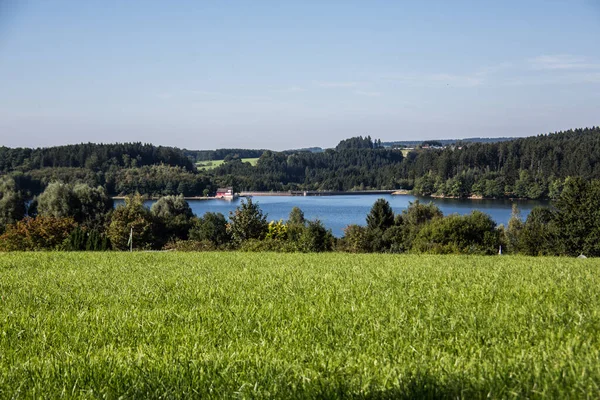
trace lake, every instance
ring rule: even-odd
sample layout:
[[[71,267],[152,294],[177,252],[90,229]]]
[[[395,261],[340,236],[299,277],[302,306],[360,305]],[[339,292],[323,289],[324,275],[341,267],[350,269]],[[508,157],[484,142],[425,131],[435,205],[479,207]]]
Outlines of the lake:
[[[521,215],[524,220],[532,208],[539,205],[545,205],[549,203],[527,200],[511,200],[505,199],[489,200],[420,198],[412,195],[379,195],[363,194],[359,195],[317,196],[257,196],[253,199],[267,215],[268,220],[286,220],[291,210],[295,206],[301,207],[306,219],[320,219],[326,227],[331,229],[334,235],[339,237],[343,236],[343,229],[350,224],[366,225],[366,217],[377,198],[386,198],[396,214],[408,207],[409,203],[418,200],[425,203],[432,201],[447,215],[455,213],[462,214],[467,214],[474,210],[479,210],[491,216],[497,224],[507,224],[511,216],[512,204],[516,203],[521,211]],[[221,212],[227,217],[231,211],[238,207],[243,199],[237,199],[232,201],[220,200],[190,200],[189,204],[196,215],[200,216],[207,212]]]

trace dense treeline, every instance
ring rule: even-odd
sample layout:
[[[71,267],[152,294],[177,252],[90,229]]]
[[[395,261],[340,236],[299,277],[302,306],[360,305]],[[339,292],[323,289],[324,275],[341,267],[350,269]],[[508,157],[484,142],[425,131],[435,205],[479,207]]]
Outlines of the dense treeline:
[[[456,145],[460,145],[468,143],[489,143],[509,141],[519,139],[515,137],[508,137],[486,138],[476,137],[478,138],[451,139],[439,139],[434,141],[438,142],[440,146]],[[396,141],[382,142],[382,146],[387,147],[414,147],[423,144],[423,141],[415,140],[407,140],[405,141]]]
[[[279,152],[261,150],[221,149],[203,153],[138,143],[106,145],[86,144],[40,149],[18,149],[0,148],[0,174],[10,176],[21,193],[29,199],[40,193],[52,182],[101,186],[112,196],[139,193],[154,196],[182,194],[189,196],[205,196],[221,186],[233,186],[236,191],[334,190],[343,191],[370,189],[409,189],[416,194],[455,197],[476,196],[490,198],[513,197],[537,199],[559,197],[567,177],[600,179],[600,128],[594,127],[493,143],[469,143],[441,148],[423,146],[412,151],[383,148],[379,140],[374,141],[369,136],[352,138],[341,141],[336,148],[317,153],[305,151]],[[218,167],[204,171],[197,171],[191,161],[200,157],[221,158],[226,161]],[[240,158],[254,158],[259,155],[259,159],[255,166],[243,162]]]
[[[368,138],[359,137],[342,141],[336,150],[327,150],[322,153],[305,153],[288,154],[265,152],[255,167],[240,163],[227,163],[213,170],[216,181],[234,184],[240,190],[345,190],[368,189],[413,189],[416,194],[461,197],[474,195],[484,197],[554,198],[558,196],[567,177],[600,178],[600,128],[594,127],[494,143],[471,143],[460,146],[449,146],[442,149],[420,149],[409,152],[404,158],[400,150],[379,148],[378,143]]]
[[[322,153],[301,152],[294,154],[287,154],[268,151],[263,154],[255,167],[237,160],[224,164],[212,171],[217,182],[234,185],[238,190],[295,190],[299,189],[312,190],[346,190],[372,188],[387,189],[396,188],[400,183],[397,178],[401,170],[403,156],[401,151],[389,151],[381,149],[376,150],[360,148],[341,150],[337,151],[329,149]]]
[[[499,252],[532,255],[600,256],[600,180],[587,181],[581,178],[566,178],[564,188],[551,207],[539,207],[532,210],[524,222],[515,208],[507,227],[497,226],[490,216],[478,211],[465,215],[444,215],[435,205],[415,202],[400,214],[395,214],[385,199],[378,199],[367,216],[365,226],[351,225],[346,228],[343,237],[337,240],[319,220],[307,221],[299,208],[293,208],[287,221],[268,221],[258,204],[248,199],[227,217],[219,213],[207,213],[200,217],[194,216],[189,205],[182,196],[163,196],[148,209],[144,204],[144,198],[139,195],[128,197],[123,205],[114,209],[104,188],[78,184],[51,183],[29,207],[27,218],[24,197],[17,191],[13,182],[5,178],[0,184],[0,251],[61,249],[66,250],[125,250],[131,247],[138,249],[282,251],[320,252],[324,251],[457,254],[495,254]]]
[[[36,169],[64,167],[71,168],[83,168],[95,171],[108,171],[111,167],[126,168],[157,164],[163,164],[182,167],[191,172],[194,168],[193,163],[182,151],[176,148],[137,143],[109,144],[98,144],[89,143],[82,144],[33,149],[27,148],[14,148],[0,147],[0,172],[8,172],[16,170],[27,171]]]
[[[0,173],[9,176],[23,195],[32,198],[39,194],[52,182],[60,182],[70,184],[82,183],[94,187],[102,185],[110,195],[126,195],[138,192],[153,196],[180,194],[187,196],[198,196],[213,192],[216,188],[209,176],[199,174],[190,158],[180,149],[137,143],[113,144],[90,144],[84,144],[33,149],[0,147]]]

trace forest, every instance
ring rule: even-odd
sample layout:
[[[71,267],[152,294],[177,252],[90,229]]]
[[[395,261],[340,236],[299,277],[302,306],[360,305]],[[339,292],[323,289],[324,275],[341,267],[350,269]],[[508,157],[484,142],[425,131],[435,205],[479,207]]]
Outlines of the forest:
[[[493,143],[467,143],[460,146],[447,146],[443,148],[417,148],[405,154],[399,149],[381,148],[377,142],[362,138],[342,141],[335,150],[329,149],[322,153],[311,153],[307,152],[292,154],[264,152],[255,168],[234,160],[221,166],[213,171],[215,180],[233,184],[241,190],[351,190],[374,189],[408,189],[419,195],[435,195],[449,197],[464,197],[475,196],[489,198],[511,197],[537,199],[557,197],[567,177],[600,178],[600,128],[593,127]]]
[[[259,191],[322,190],[347,191],[371,189],[404,189],[423,196],[502,198],[554,199],[559,197],[567,177],[580,177],[587,180],[600,178],[600,127],[593,127],[496,142],[464,142],[439,146],[429,146],[427,141],[410,150],[385,147],[382,141],[360,136],[343,140],[333,149],[317,152],[302,150],[278,152],[267,150],[225,149],[196,151],[138,143],[112,144],[84,144],[33,149],[0,147],[0,175],[13,181],[16,190],[30,200],[39,195],[52,182],[103,187],[110,196],[140,194],[152,196],[178,195],[191,196],[207,196],[221,186],[233,186],[236,191]],[[202,172],[195,168],[195,161],[225,159],[220,166]],[[255,166],[241,160],[247,157],[260,157]]]

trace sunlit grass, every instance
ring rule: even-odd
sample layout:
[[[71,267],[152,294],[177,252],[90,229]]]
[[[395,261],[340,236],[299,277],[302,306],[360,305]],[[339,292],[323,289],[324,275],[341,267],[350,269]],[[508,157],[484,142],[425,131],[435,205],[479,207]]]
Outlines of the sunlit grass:
[[[0,398],[67,397],[185,398],[226,397],[328,398],[345,397],[390,398],[441,397],[492,398],[598,398],[600,394],[600,262],[590,259],[441,256],[390,256],[386,255],[231,253],[50,253],[0,254]]]
[[[210,161],[201,161],[196,163],[196,168],[200,170],[207,170],[215,168],[223,164],[225,160],[212,160]],[[247,162],[254,166],[255,166],[259,158],[241,158],[242,162]]]

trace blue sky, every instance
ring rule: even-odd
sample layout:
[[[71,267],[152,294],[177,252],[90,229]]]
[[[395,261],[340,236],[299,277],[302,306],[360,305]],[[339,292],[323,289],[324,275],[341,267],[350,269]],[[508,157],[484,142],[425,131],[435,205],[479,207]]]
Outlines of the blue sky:
[[[196,149],[230,147],[283,149],[313,146],[331,147],[344,138],[366,134],[385,140],[511,136],[523,136],[600,124],[600,2],[594,0],[448,1],[312,1],[246,1],[28,0],[0,0],[0,145],[36,147],[70,143],[138,141]]]

